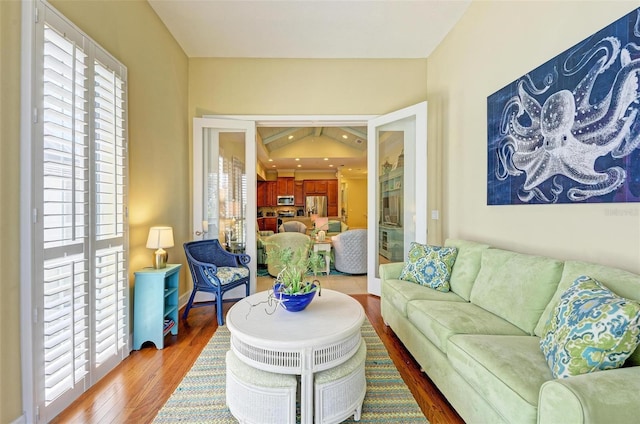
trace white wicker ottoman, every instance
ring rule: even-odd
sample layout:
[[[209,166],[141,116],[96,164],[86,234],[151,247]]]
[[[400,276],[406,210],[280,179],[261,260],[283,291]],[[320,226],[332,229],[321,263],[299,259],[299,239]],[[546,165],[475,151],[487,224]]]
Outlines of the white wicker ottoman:
[[[256,369],[239,360],[232,351],[228,351],[226,357],[226,403],[233,416],[241,423],[254,424],[273,424],[296,423],[296,398],[297,380],[295,375],[279,374]]]
[[[362,340],[357,352],[349,360],[338,366],[316,374],[314,383],[315,406],[314,410],[315,424],[332,424],[342,422],[353,414],[355,422],[360,420],[362,405],[366,391],[365,363],[366,357],[366,341]]]

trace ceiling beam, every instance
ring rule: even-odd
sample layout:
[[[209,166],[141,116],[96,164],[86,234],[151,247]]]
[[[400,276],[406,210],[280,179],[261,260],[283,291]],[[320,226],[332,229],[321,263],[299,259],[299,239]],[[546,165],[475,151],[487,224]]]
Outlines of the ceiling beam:
[[[266,145],[281,138],[285,137],[295,132],[301,128],[290,128],[286,130],[275,134],[264,139],[263,140],[263,144]]]
[[[357,137],[358,138],[363,138],[361,139],[367,140],[367,134],[354,128],[350,127],[340,127],[343,131],[347,132]]]

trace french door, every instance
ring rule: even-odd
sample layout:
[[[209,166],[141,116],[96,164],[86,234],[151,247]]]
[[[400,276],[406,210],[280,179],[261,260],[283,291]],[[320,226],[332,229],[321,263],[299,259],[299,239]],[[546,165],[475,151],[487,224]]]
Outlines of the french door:
[[[255,123],[250,121],[209,118],[194,118],[193,141],[193,233],[194,239],[216,239],[231,252],[248,254],[254,259],[256,254],[256,166]],[[251,292],[255,291],[256,261],[252,260],[249,264],[251,276]],[[245,290],[241,288],[231,291],[229,297],[242,297]],[[196,301],[207,300],[210,295],[198,293]]]
[[[221,208],[221,198],[226,193],[216,191],[215,178],[222,178],[224,174],[214,162],[221,156],[217,150],[221,139],[230,134],[242,134],[245,148],[245,164],[247,191],[245,215],[246,219],[245,238],[246,252],[255,258],[256,246],[256,149],[255,126],[357,126],[368,124],[368,291],[373,294],[380,295],[379,264],[389,261],[401,261],[405,259],[411,241],[427,243],[427,169],[427,103],[423,102],[382,116],[374,117],[362,115],[266,116],[232,116],[194,118],[193,231],[195,238],[219,238],[222,242],[227,234],[220,228],[226,228],[229,217]],[[255,276],[256,260],[251,260],[251,274]],[[250,287],[255,291],[255,279]],[[204,227],[208,228],[206,234],[202,231]]]
[[[427,102],[422,103],[371,119],[368,123],[368,292],[380,296],[379,264],[405,261],[411,241],[426,243],[427,237]]]

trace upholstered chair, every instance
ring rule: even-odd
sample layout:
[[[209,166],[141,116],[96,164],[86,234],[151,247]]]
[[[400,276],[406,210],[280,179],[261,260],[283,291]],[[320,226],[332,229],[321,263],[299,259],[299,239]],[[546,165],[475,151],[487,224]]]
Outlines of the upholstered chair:
[[[310,237],[299,232],[283,232],[281,233],[277,233],[264,239],[264,242],[267,258],[268,273],[272,276],[276,277],[282,269],[281,264],[273,257],[268,254],[274,249],[279,249],[290,248],[294,250],[300,249],[304,249],[303,254],[308,254],[311,246],[311,241]]]
[[[304,234],[306,234],[307,230],[307,226],[303,223],[299,221],[291,220],[293,221],[289,221],[283,222],[279,228],[279,232],[298,232]]]
[[[334,265],[336,270],[344,273],[353,274],[363,274],[367,273],[367,229],[355,229],[343,232],[332,237],[332,243],[334,251]]]

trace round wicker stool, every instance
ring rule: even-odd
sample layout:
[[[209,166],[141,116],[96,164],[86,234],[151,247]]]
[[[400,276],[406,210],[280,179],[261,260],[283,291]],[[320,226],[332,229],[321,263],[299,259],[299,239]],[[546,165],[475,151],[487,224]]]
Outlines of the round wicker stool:
[[[226,353],[226,403],[233,416],[241,423],[254,424],[273,424],[296,423],[296,398],[297,380],[295,375],[279,374],[256,369],[239,360],[231,350]]]
[[[315,424],[330,424],[339,423],[353,415],[356,422],[360,420],[362,405],[366,391],[365,363],[367,351],[365,341],[362,340],[357,352],[348,360],[342,364],[327,370],[315,374],[314,389],[314,412]]]

